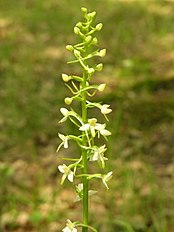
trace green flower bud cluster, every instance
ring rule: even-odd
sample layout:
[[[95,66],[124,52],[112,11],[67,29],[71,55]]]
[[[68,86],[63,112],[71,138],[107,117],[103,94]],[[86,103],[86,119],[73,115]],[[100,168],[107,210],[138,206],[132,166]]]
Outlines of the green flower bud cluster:
[[[89,190],[89,181],[95,178],[100,179],[106,188],[109,189],[107,182],[112,178],[112,171],[108,173],[88,173],[88,167],[91,162],[97,162],[100,168],[104,170],[105,168],[105,163],[108,159],[106,158],[105,153],[107,150],[106,143],[99,146],[97,140],[102,137],[107,140],[107,137],[112,133],[106,129],[106,123],[99,123],[97,118],[88,118],[88,109],[95,108],[99,109],[104,118],[108,121],[107,115],[111,112],[110,105],[92,101],[91,98],[95,95],[97,91],[103,92],[106,86],[106,83],[96,84],[91,84],[91,79],[94,73],[102,71],[103,67],[102,63],[91,65],[90,60],[95,57],[104,57],[106,54],[106,49],[99,50],[96,45],[98,44],[98,40],[95,35],[103,26],[101,22],[94,26],[94,20],[97,12],[90,12],[89,14],[87,9],[83,7],[81,9],[85,21],[77,23],[74,28],[74,33],[80,37],[81,42],[75,45],[67,45],[66,48],[68,51],[72,52],[75,58],[74,60],[67,62],[70,64],[78,63],[82,70],[82,75],[79,76],[62,73],[62,78],[72,95],[68,96],[64,99],[66,105],[72,105],[74,101],[78,101],[80,104],[80,112],[76,112],[75,110],[62,107],[60,110],[63,116],[63,118],[58,122],[62,123],[69,119],[78,129],[78,134],[65,135],[58,133],[61,142],[57,150],[58,152],[63,146],[66,150],[69,146],[69,140],[74,140],[81,149],[81,153],[78,157],[68,158],[63,158],[71,162],[69,165],[64,164],[57,166],[62,175],[61,184],[63,184],[66,179],[73,183],[77,179],[78,183],[76,186],[76,190],[77,196],[74,202],[83,201],[83,223],[71,222],[68,218],[66,226],[62,231],[76,232],[78,226],[82,226],[82,232],[87,232],[88,230],[97,231],[92,227],[88,225],[88,197],[97,193],[93,190]]]

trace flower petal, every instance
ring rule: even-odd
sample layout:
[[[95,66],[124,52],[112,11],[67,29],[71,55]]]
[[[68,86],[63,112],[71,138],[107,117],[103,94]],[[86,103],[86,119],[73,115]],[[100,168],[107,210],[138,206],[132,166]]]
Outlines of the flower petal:
[[[58,135],[61,140],[64,141],[66,137],[65,135],[59,133]]]
[[[101,135],[106,136],[112,135],[111,134],[111,132],[105,129],[101,130],[100,131]]]
[[[86,124],[82,125],[79,129],[79,130],[84,131],[90,130],[89,129],[89,124]]]
[[[83,189],[83,183],[81,183],[77,185],[77,187],[78,191],[82,191]]]
[[[58,169],[61,173],[65,173],[65,165],[60,165],[59,164]]]
[[[66,226],[62,231],[65,232],[71,232],[71,229],[70,228]]]
[[[64,141],[64,148],[68,148],[68,138],[66,137]]]
[[[68,175],[68,179],[70,182],[74,182],[73,181],[74,176],[72,171],[70,171],[70,173]]]
[[[67,116],[69,111],[65,108],[61,108],[60,110],[63,115],[66,116]]]

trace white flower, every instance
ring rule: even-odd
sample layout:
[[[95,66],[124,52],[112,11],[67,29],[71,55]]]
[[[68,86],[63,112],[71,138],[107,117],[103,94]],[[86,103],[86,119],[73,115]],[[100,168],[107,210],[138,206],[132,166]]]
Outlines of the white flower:
[[[103,183],[108,190],[109,188],[108,186],[107,183],[112,177],[113,172],[112,171],[110,172],[105,175],[103,175],[102,180]]]
[[[66,136],[62,134],[59,133],[58,135],[59,137],[62,141],[62,143],[58,146],[57,151],[58,152],[61,147],[64,146],[64,148],[68,148],[68,138],[69,140],[68,136]]]
[[[66,227],[61,231],[66,232],[77,232],[77,229],[75,227],[75,223],[71,222],[68,218],[67,220]]]
[[[98,131],[98,137],[100,134],[104,136],[107,136],[112,135],[110,134],[112,133],[105,129],[106,125],[105,124],[101,124],[97,123],[97,119],[95,118],[91,118],[93,119],[88,119],[88,123],[86,124],[85,124],[78,129],[82,131],[86,131],[90,130],[92,137],[95,137],[96,133],[95,131]]]
[[[80,201],[83,197],[83,184],[81,183],[77,185],[76,188],[77,195],[74,201],[75,202],[76,202]]]
[[[98,148],[98,147],[93,149],[93,154],[90,158],[90,161],[98,161],[101,165],[103,169],[105,166],[105,160],[109,160],[105,157],[104,156],[104,152],[108,149],[104,146],[106,145],[104,145],[102,146]]]
[[[66,178],[67,177],[70,182],[73,182],[73,179],[74,175],[70,168],[64,164],[63,165],[59,165],[58,168],[61,173],[63,173],[62,180],[61,179],[61,184],[63,184]]]
[[[83,196],[83,184],[81,183],[77,185],[76,188],[77,195],[74,201],[74,202],[78,202],[78,201],[82,200]],[[88,193],[89,196],[91,196],[95,194],[96,192],[97,194],[97,191],[91,190],[89,190]]]
[[[100,131],[99,132],[98,137],[100,134],[104,136],[108,136],[111,135],[111,132],[105,129],[106,125],[107,124],[101,124],[97,123],[96,128],[96,130]]]
[[[87,124],[85,124],[79,128],[79,130],[84,131],[90,130],[90,131],[92,135],[92,137],[95,137],[95,130],[97,119],[95,118],[91,118],[93,119],[89,119]]]
[[[105,104],[101,106],[101,113],[104,114],[108,114],[113,111],[111,110],[113,109],[109,109],[110,105]]]

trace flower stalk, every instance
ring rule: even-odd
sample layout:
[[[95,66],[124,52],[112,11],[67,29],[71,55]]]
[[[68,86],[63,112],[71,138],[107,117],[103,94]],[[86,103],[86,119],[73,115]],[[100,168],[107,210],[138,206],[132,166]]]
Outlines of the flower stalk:
[[[105,120],[109,122],[107,115],[111,112],[110,105],[97,102],[92,102],[91,98],[95,95],[97,91],[103,92],[107,84],[103,83],[96,85],[90,83],[91,79],[94,73],[97,72],[102,71],[104,65],[100,63],[91,66],[91,62],[88,61],[93,59],[93,57],[104,57],[106,54],[106,49],[96,49],[99,40],[95,37],[95,33],[101,30],[103,25],[100,23],[95,26],[93,24],[95,18],[96,12],[88,13],[87,8],[81,8],[85,21],[77,23],[74,29],[74,33],[80,37],[81,41],[79,44],[73,45],[67,45],[66,49],[74,54],[75,60],[67,62],[70,64],[78,63],[82,70],[82,76],[74,75],[62,74],[62,78],[68,88],[73,95],[72,97],[66,97],[64,101],[67,106],[72,105],[75,101],[80,102],[79,106],[80,110],[76,112],[73,108],[69,109],[62,107],[60,111],[64,117],[58,123],[63,123],[69,120],[77,127],[79,132],[78,134],[64,135],[60,133],[58,135],[61,141],[57,149],[58,152],[62,147],[68,150],[69,144],[69,140],[74,140],[81,149],[81,153],[79,157],[71,158],[62,158],[65,160],[72,162],[68,165],[64,164],[58,166],[58,170],[62,173],[61,185],[67,180],[73,183],[77,180],[81,180],[76,187],[77,196],[74,202],[82,201],[83,207],[83,222],[71,222],[68,218],[66,226],[62,231],[65,232],[78,232],[77,227],[82,227],[82,232],[94,231],[98,231],[89,224],[89,197],[95,194],[97,191],[88,189],[90,188],[89,182],[94,179],[100,179],[104,186],[109,190],[108,183],[112,176],[112,171],[108,173],[89,173],[90,162],[97,162],[103,171],[105,168],[105,163],[108,159],[104,156],[107,149],[105,144],[97,145],[100,141],[100,137],[103,137],[106,141],[108,136],[112,134],[106,128],[106,123],[99,123],[97,118],[88,118],[88,112],[91,108],[95,108],[99,109]]]
[[[86,176],[83,177],[83,223],[86,225],[88,225],[88,181]],[[86,93],[84,90],[82,93],[82,117],[83,123],[86,123],[87,119],[87,112],[86,97]],[[87,150],[83,149],[82,150],[82,156],[83,174],[88,174],[88,163],[87,154]],[[88,76],[86,70],[84,70],[83,75],[82,89],[84,89],[86,88],[86,84]],[[83,146],[86,146],[87,144],[85,133],[86,132],[82,132]],[[87,232],[88,230],[88,228],[87,227],[83,227],[82,230],[82,232]]]

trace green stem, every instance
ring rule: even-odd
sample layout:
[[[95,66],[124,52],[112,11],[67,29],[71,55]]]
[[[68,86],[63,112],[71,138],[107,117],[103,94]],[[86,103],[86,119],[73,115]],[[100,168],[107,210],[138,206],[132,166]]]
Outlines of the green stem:
[[[88,226],[88,181],[87,176],[83,176],[83,224],[87,226]],[[87,119],[87,114],[86,97],[86,91],[83,91],[82,94],[82,117],[83,123],[86,123]],[[88,161],[87,156],[87,151],[84,149],[82,149],[82,158],[83,170],[83,174],[87,174],[88,173],[88,169],[87,165]],[[83,79],[82,88],[85,88],[86,86],[86,82],[88,75],[84,69],[83,75]],[[87,143],[86,139],[85,132],[83,132],[83,144],[85,147]],[[82,232],[86,232],[88,231],[88,227],[83,227],[82,230]]]

